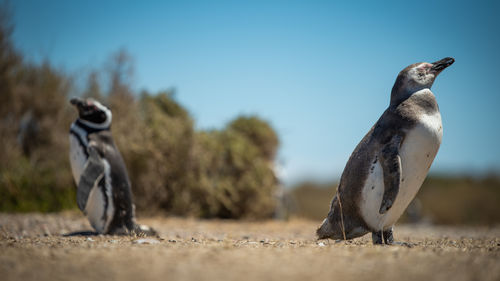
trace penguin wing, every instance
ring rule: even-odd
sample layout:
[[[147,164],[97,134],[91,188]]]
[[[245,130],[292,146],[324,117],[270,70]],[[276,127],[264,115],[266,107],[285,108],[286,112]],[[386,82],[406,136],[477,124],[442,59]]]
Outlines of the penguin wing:
[[[93,187],[101,180],[104,175],[104,165],[100,156],[97,150],[93,146],[89,146],[87,150],[89,155],[88,159],[86,163],[78,184],[77,191],[77,203],[80,210],[84,211],[86,206],[89,195]]]
[[[402,142],[403,138],[402,136],[397,134],[393,136],[389,142],[383,146],[380,156],[381,164],[383,172],[384,188],[384,192],[382,202],[379,211],[380,215],[386,213],[392,206],[398,194],[400,186],[402,170],[401,165],[401,158],[399,154],[399,149]]]

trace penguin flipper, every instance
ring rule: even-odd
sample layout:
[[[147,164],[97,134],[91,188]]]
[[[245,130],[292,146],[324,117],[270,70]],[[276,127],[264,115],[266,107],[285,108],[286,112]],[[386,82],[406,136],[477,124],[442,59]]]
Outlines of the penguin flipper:
[[[401,180],[402,169],[401,164],[401,158],[399,154],[399,149],[403,139],[401,135],[395,135],[383,148],[380,156],[381,164],[383,172],[384,188],[384,192],[382,202],[379,211],[380,214],[384,214],[391,208],[396,198],[399,191]]]
[[[80,210],[84,211],[86,206],[89,195],[92,189],[101,179],[104,175],[104,165],[101,158],[99,154],[95,148],[90,145],[87,150],[89,155],[88,159],[85,165],[78,184],[77,193],[77,204]]]

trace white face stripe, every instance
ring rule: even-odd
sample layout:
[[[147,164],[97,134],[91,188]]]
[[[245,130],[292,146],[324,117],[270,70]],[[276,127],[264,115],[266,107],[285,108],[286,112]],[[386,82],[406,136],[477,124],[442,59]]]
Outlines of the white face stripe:
[[[110,126],[112,121],[112,114],[110,110],[97,101],[93,99],[90,99],[96,107],[105,112],[107,119],[106,117],[106,122],[98,124],[85,120],[79,118],[80,122],[91,128],[98,129],[102,129],[106,128]]]
[[[432,67],[432,64],[425,62],[421,63],[416,67],[419,68],[428,68]]]

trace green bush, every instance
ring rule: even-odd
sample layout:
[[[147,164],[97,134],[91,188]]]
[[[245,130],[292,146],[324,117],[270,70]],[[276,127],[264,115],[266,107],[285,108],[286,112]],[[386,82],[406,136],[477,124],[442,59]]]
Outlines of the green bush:
[[[262,157],[261,150],[245,135],[226,127],[223,131],[202,132],[196,134],[192,160],[193,173],[189,180],[190,194],[195,197],[199,207],[199,216],[206,217],[237,218],[245,217],[254,218],[270,217],[274,212],[276,205],[274,196],[277,189],[278,183],[268,160]]]
[[[51,167],[41,167],[30,163],[28,159],[21,157],[8,169],[3,169],[0,181],[0,199],[2,210],[7,211],[30,212],[34,211],[47,212],[59,211],[63,209],[74,208],[75,204],[74,199],[76,196],[74,188],[58,184],[62,181],[67,181],[71,179],[60,179],[61,176],[54,172]],[[70,172],[67,168],[59,173],[69,174]]]

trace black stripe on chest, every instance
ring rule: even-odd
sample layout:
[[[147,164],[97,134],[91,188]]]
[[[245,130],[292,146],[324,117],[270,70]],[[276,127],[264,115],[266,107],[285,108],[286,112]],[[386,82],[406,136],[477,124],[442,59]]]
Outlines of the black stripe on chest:
[[[84,154],[88,159],[88,153],[86,148],[87,148],[90,140],[89,137],[90,134],[95,133],[106,130],[109,130],[109,127],[97,129],[86,125],[83,123],[78,119],[71,125],[69,133],[74,136],[75,136],[78,142],[83,149]]]
[[[88,137],[88,136],[85,137],[87,141],[87,142],[84,142],[83,137],[84,136],[82,136],[72,129],[70,129],[70,134],[74,136],[77,140],[79,144],[82,148],[83,153],[84,153],[86,158],[90,157],[89,156],[86,147],[87,147],[86,143],[88,143]]]

